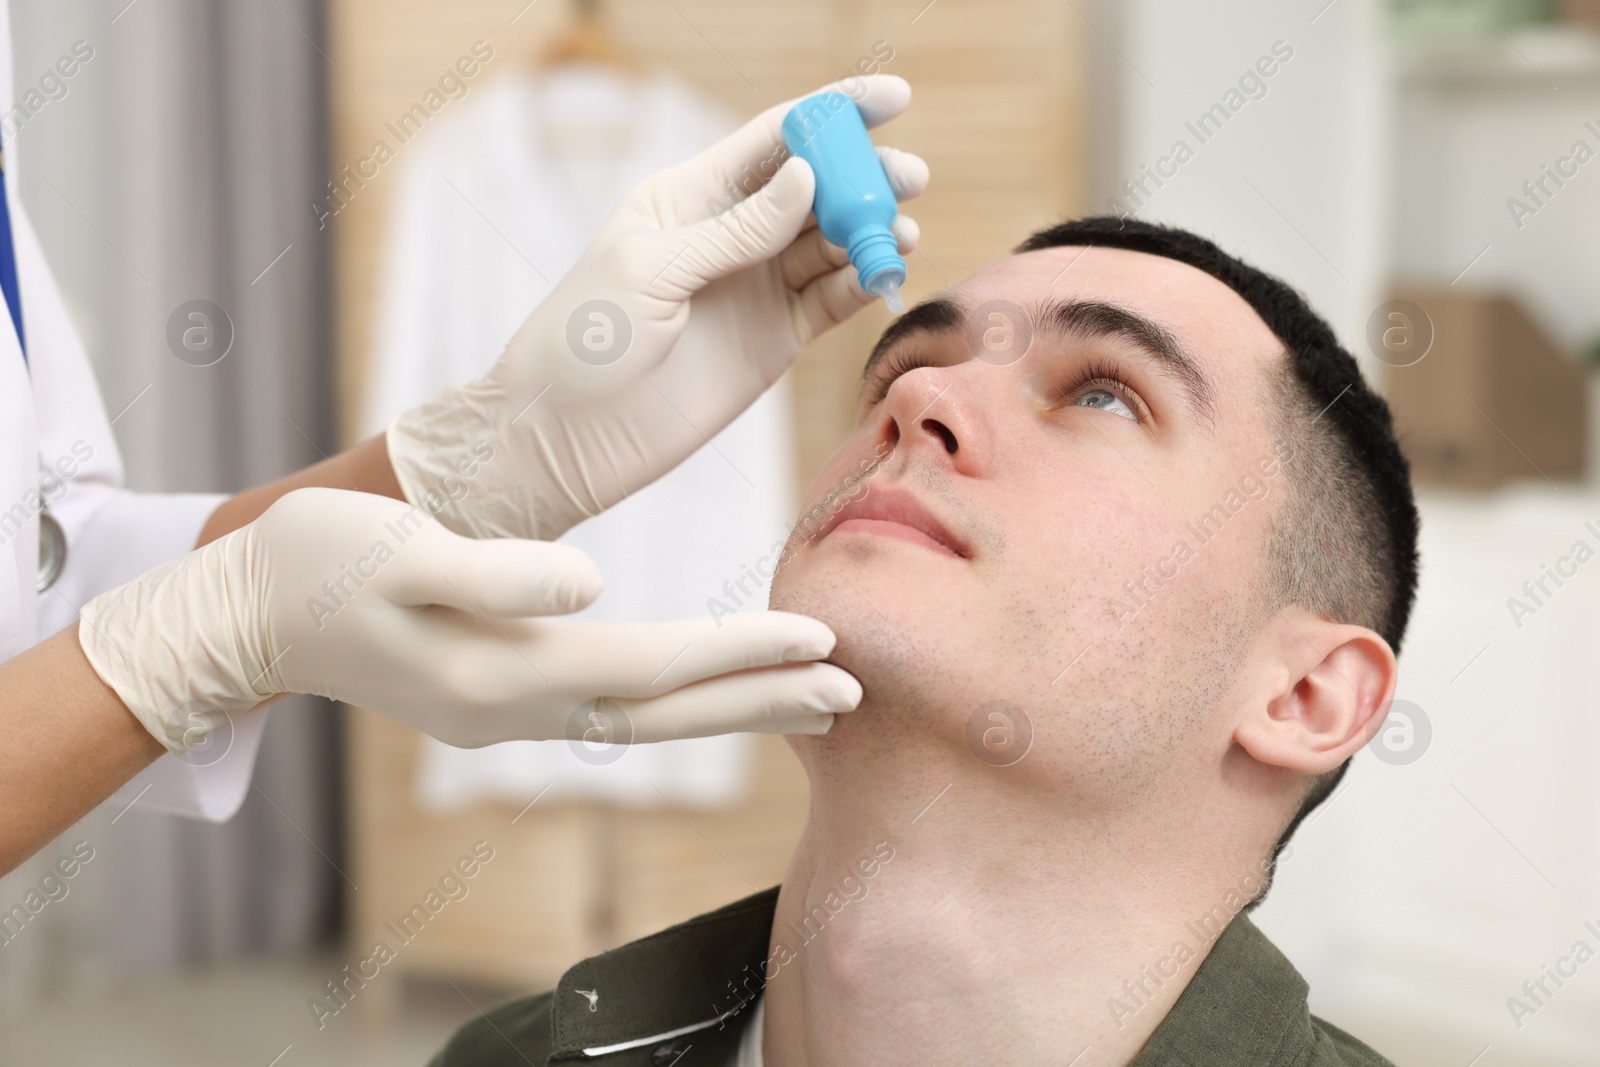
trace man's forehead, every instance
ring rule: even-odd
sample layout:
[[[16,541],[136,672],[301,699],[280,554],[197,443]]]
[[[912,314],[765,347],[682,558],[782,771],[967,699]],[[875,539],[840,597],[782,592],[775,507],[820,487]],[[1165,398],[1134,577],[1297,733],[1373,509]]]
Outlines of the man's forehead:
[[[1064,246],[1012,255],[985,265],[948,291],[949,298],[970,309],[990,300],[1004,299],[1025,307],[1037,307],[1052,301],[1093,300],[1125,308],[1157,322],[1175,334],[1208,367],[1235,361],[1240,354],[1263,358],[1283,347],[1254,309],[1226,284],[1193,266],[1165,257],[1131,250],[1085,246]]]

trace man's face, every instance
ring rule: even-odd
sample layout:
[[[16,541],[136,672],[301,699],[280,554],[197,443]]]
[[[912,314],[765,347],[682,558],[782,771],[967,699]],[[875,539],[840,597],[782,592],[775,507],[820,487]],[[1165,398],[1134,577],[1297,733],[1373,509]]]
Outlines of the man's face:
[[[771,595],[771,607],[820,617],[839,637],[832,660],[857,675],[866,693],[860,711],[840,718],[828,736],[799,741],[802,754],[883,755],[941,744],[957,755],[1005,762],[1006,726],[1034,733],[1026,765],[1055,782],[1075,781],[1103,797],[1227,749],[1230,727],[1219,713],[1263,602],[1264,536],[1289,483],[1271,437],[1269,380],[1284,366],[1281,345],[1249,306],[1221,282],[1177,261],[1123,250],[1065,247],[1009,257],[985,267],[943,295],[954,309],[914,309],[888,332],[869,366],[855,427],[812,484]]]

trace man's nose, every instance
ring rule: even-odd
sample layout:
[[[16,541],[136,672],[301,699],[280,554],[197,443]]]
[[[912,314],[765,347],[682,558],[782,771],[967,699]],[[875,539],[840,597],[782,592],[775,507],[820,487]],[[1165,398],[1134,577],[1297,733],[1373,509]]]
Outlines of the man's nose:
[[[987,466],[991,441],[991,423],[981,397],[982,383],[975,381],[976,372],[990,368],[969,363],[948,367],[922,367],[904,373],[891,385],[883,404],[883,423],[879,433],[889,446],[907,452],[907,459],[931,460],[951,467],[958,473],[976,477]]]

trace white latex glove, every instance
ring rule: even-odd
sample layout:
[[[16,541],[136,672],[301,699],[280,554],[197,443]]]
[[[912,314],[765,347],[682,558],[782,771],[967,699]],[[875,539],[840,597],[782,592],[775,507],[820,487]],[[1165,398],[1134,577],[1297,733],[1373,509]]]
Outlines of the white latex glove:
[[[810,340],[871,302],[842,250],[823,239],[810,215],[815,177],[806,161],[786,156],[779,124],[796,100],[769,109],[706,152],[652,177],[631,191],[578,262],[518,331],[489,375],[398,416],[387,431],[388,454],[406,496],[454,531],[472,536],[553,538],[650,483],[702,446],[772,385]],[[849,86],[869,127],[897,116],[910,101],[910,86],[899,77],[879,75],[856,80]],[[915,196],[925,188],[929,170],[919,157],[891,149],[878,150],[897,199]],[[895,221],[902,251],[910,251],[918,236],[916,224],[903,214]]]
[[[600,624],[537,617],[578,610],[598,595],[602,579],[593,561],[570,546],[530,541],[464,539],[412,507],[390,498],[330,489],[302,489],[282,497],[255,522],[92,601],[81,611],[80,643],[93,667],[153,735],[175,753],[185,752],[222,721],[278,693],[312,693],[373,709],[454,745],[471,747],[512,739],[589,739],[623,744],[742,730],[819,733],[860,700],[860,685],[845,670],[817,662],[834,646],[832,631],[816,620],[777,611],[733,616],[718,628],[710,618],[653,624]]]

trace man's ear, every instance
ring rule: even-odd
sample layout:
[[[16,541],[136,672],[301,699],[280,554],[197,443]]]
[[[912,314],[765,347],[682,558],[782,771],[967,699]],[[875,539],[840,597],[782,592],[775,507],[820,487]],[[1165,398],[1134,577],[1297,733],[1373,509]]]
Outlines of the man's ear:
[[[1369,741],[1383,725],[1383,712],[1393,698],[1397,675],[1395,655],[1382,636],[1365,627],[1328,621],[1298,607],[1285,608],[1269,623],[1262,650],[1274,659],[1264,676],[1273,680],[1261,690],[1235,730],[1234,740],[1259,762],[1314,776],[1335,769]]]

